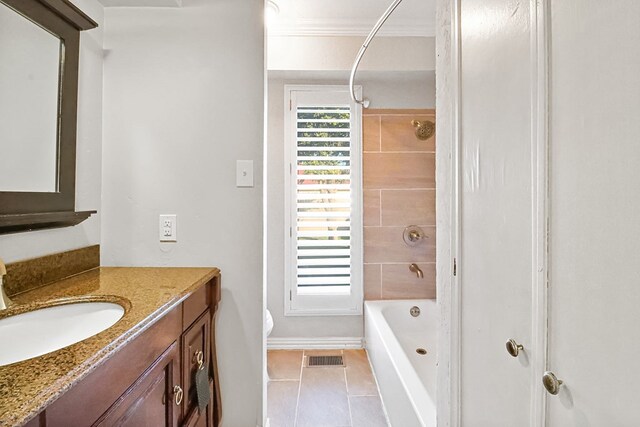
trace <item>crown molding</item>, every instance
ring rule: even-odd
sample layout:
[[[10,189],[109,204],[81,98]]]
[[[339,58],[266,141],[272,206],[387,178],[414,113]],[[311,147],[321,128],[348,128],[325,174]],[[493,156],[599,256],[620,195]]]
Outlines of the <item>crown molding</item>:
[[[301,19],[293,23],[276,23],[268,29],[268,36],[361,36],[366,37],[372,29],[374,24],[368,20],[311,19]],[[396,21],[392,23],[387,22],[379,31],[378,36],[393,37],[435,37],[435,26],[432,24],[425,24],[423,20],[418,20],[412,19],[401,22]]]

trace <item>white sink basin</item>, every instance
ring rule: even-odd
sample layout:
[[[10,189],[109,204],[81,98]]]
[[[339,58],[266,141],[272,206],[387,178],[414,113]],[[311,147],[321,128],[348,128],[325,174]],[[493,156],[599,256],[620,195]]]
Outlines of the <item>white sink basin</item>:
[[[28,312],[0,319],[0,366],[6,365],[40,356],[63,348],[86,339],[114,325],[124,314],[124,308],[118,304],[106,302],[79,302],[43,308]]]

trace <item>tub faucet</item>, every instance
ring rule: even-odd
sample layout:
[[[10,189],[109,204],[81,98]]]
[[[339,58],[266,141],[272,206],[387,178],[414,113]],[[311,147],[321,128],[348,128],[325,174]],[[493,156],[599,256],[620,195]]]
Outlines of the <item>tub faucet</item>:
[[[412,263],[411,265],[410,263],[409,270],[412,272],[416,273],[416,274],[418,278],[422,278],[424,277],[423,272],[416,263]]]
[[[14,303],[9,299],[4,290],[3,281],[4,277],[7,273],[5,263],[0,258],[0,311],[6,309]]]

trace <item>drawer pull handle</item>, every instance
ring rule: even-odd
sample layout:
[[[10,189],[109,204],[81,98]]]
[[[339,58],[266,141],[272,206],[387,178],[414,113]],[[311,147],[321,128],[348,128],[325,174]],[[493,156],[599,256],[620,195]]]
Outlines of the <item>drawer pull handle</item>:
[[[202,368],[204,364],[204,353],[200,350],[198,350],[194,355],[195,363],[197,363],[198,367],[198,369],[202,369]]]
[[[182,389],[179,385],[174,385],[173,391],[174,393],[174,400],[176,405],[179,406],[182,402],[184,393]]]

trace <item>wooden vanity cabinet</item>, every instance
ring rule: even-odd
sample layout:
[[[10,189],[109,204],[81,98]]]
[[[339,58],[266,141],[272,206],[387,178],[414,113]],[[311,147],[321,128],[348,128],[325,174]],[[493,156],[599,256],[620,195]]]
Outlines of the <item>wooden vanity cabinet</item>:
[[[213,319],[220,297],[219,276],[195,291],[179,305],[172,309],[63,395],[28,425],[29,427],[144,426],[155,426],[179,427],[184,426],[217,427],[220,419],[220,400],[215,353]],[[200,412],[198,408],[194,374],[198,366],[198,356],[200,352],[209,372],[209,386],[211,398],[205,410]]]
[[[197,394],[195,382],[195,375],[199,367],[198,358],[201,357],[204,365],[208,369],[210,362],[210,327],[211,325],[209,311],[207,310],[182,334],[182,383],[184,386],[185,397],[183,406],[185,426],[203,426],[214,427],[205,421],[210,418],[211,405],[209,405],[203,413],[199,413]]]
[[[159,427],[164,426],[168,427],[178,425],[180,418],[180,410],[168,396],[175,396],[172,388],[180,382],[180,362],[179,344],[175,341],[132,386],[111,407],[93,426],[99,427],[118,426],[126,427],[155,426]]]

